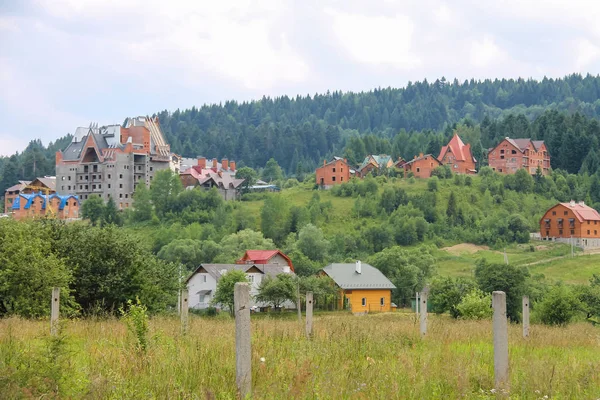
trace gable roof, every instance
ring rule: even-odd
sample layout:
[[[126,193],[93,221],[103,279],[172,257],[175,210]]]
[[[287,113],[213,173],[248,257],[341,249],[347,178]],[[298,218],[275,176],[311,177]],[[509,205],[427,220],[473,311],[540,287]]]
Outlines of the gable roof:
[[[31,183],[31,181],[19,180],[19,183],[10,187],[5,190],[8,191],[20,191],[24,189],[25,187]]]
[[[49,189],[53,191],[57,190],[56,189],[56,177],[54,176],[46,176],[42,177],[39,177],[30,182],[30,185],[35,186],[39,186],[35,183],[37,181]]]
[[[476,160],[471,153],[470,144],[465,144],[458,135],[456,132],[447,145],[442,147],[440,154],[437,158],[441,161],[449,150],[453,154],[457,161],[471,161],[476,162]]]
[[[184,281],[188,283],[192,277],[203,270],[210,275],[217,281],[226,273],[232,270],[239,270],[246,272],[254,268],[259,270],[259,272],[270,277],[274,277],[282,273],[287,273],[294,274],[293,268],[286,270],[287,265],[275,264],[264,264],[255,263],[251,264],[202,264],[196,268],[192,274]]]
[[[274,256],[279,255],[283,257],[288,263],[292,271],[294,271],[294,267],[292,262],[290,258],[285,254],[276,248],[275,250],[247,250],[245,253],[236,263],[241,264],[245,264],[249,261],[260,264],[268,264],[269,262]]]
[[[338,161],[340,161],[347,165],[348,165],[346,159],[339,157],[335,156],[328,162],[326,162],[322,165],[315,169],[319,169],[324,167],[335,163]]]
[[[418,157],[413,158],[413,159],[408,161],[402,160],[399,161],[396,165],[400,164],[399,166],[401,167],[405,165],[414,163],[415,162],[420,160],[424,160],[427,157],[429,157],[440,165],[442,165],[442,164],[436,157],[431,154],[424,154],[426,155],[421,155]]]
[[[568,208],[574,213],[579,222],[588,221],[600,221],[600,213],[594,209],[586,205],[582,202],[577,203],[577,202],[572,201],[567,203],[558,203],[561,205]]]
[[[524,138],[512,139],[506,136],[497,146],[488,150],[491,151],[497,147],[505,140],[514,146],[520,151],[524,153],[530,143],[536,151],[539,151],[544,144],[544,140],[538,140],[534,141],[529,138]]]
[[[337,285],[342,289],[395,289],[396,287],[383,273],[374,267],[365,263],[361,263],[361,272],[359,275],[355,270],[356,264],[332,263],[321,270],[332,278]]]
[[[365,158],[361,164],[358,169],[361,170],[367,166],[367,165],[372,164],[378,168],[380,168],[383,166],[387,166],[392,159],[389,155],[382,154],[380,155],[369,155],[365,157]]]
[[[216,172],[212,169],[203,168],[199,166],[193,166],[182,172],[180,175],[190,175],[197,180],[199,185],[202,185],[212,180],[216,186],[226,189],[239,188],[244,183],[245,179],[236,179],[234,172],[226,172],[220,171]]]

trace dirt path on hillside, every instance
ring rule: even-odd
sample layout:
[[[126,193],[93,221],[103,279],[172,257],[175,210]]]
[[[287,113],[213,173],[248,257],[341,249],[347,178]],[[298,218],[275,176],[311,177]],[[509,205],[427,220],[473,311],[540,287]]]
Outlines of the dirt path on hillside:
[[[534,262],[525,264],[521,264],[520,266],[530,266],[542,264],[547,263],[554,261],[571,257],[571,255],[566,255],[564,256],[560,256],[547,259]],[[582,256],[589,255],[600,254],[600,248],[598,249],[591,249],[587,251],[576,253],[573,255],[578,256]]]

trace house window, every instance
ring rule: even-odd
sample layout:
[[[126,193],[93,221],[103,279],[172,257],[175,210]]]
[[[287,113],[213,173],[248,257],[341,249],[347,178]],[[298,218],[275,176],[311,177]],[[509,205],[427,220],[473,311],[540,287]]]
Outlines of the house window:
[[[552,214],[554,217],[556,215],[556,211],[553,211]]]
[[[546,232],[546,236],[549,236],[549,232],[548,229]]]
[[[150,167],[150,171],[153,171],[153,167]]]
[[[62,180],[64,181],[65,179],[64,175],[61,179]]]
[[[594,230],[594,235],[597,235],[597,230]]]
[[[563,231],[561,228],[559,231],[559,235],[562,236],[563,235]]]
[[[123,177],[123,175],[121,174],[119,174],[119,179],[122,179]]]
[[[574,218],[570,218],[569,221],[569,226],[570,228],[574,228]]]
[[[199,296],[199,302],[201,303],[205,303],[205,298],[206,296],[202,294],[200,295]]]
[[[568,211],[564,211],[564,215],[567,216],[568,215]]]
[[[254,283],[254,275],[249,274],[248,273],[247,278],[250,283]]]
[[[336,182],[334,181],[336,181],[336,177],[334,177],[336,176],[332,177],[332,181]]]
[[[588,226],[590,223],[589,219],[587,222]]]
[[[365,307],[366,305],[366,298],[362,298],[362,306]]]
[[[384,306],[385,304],[385,299],[386,298],[382,297],[380,299],[380,306]]]
[[[340,168],[340,172],[343,172],[343,168],[344,167]]]
[[[343,178],[344,179],[342,176],[340,180],[343,182]]]
[[[108,188],[110,189],[111,188],[111,184],[108,184]]]
[[[206,283],[207,279],[205,274],[201,275],[201,282]]]
[[[418,166],[416,169],[416,172],[420,172],[420,168]]]
[[[69,182],[71,180],[71,176],[69,176],[68,178]],[[63,178],[64,180],[64,177]]]
[[[119,195],[119,198],[122,198],[123,196],[123,195],[121,192]]]
[[[573,229],[570,230],[571,235],[573,235],[575,233]]]
[[[545,228],[548,229],[550,228],[551,223],[550,219],[546,219],[544,220],[545,224]]]
[[[111,174],[108,174],[108,179],[111,179]]]
[[[590,234],[590,230],[587,230],[587,234],[589,235]]]
[[[333,166],[332,172],[336,173],[334,172],[336,172],[336,168],[334,167]]]
[[[125,194],[125,198],[128,198],[128,194]]]
[[[121,188],[123,188],[123,184],[119,184],[119,188],[123,189]]]

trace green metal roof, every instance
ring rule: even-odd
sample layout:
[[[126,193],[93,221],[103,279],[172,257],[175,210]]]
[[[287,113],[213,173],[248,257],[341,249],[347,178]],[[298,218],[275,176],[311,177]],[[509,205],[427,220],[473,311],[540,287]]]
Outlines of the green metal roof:
[[[355,263],[349,264],[334,263],[327,266],[322,270],[342,289],[396,289],[395,285],[380,271],[374,267],[365,263],[361,263],[361,274],[357,273]]]
[[[363,161],[359,168],[360,169],[364,168],[369,162],[370,158],[372,157],[376,163],[377,163],[379,168],[386,165],[391,160],[391,156],[381,154],[383,155],[368,155]]]

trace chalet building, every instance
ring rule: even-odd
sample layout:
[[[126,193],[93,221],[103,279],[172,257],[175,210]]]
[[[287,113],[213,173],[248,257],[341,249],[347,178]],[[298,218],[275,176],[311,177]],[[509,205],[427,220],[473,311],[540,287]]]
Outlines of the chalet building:
[[[583,248],[600,247],[600,214],[594,209],[584,204],[584,202],[576,202],[572,201],[567,203],[560,203],[550,208],[540,220],[540,235],[542,240],[547,240],[568,242]]]
[[[240,270],[244,272],[250,284],[250,306],[265,307],[266,304],[256,302],[255,297],[258,293],[258,289],[261,283],[267,276],[271,277],[275,277],[280,274],[295,274],[289,265],[276,263],[272,264],[244,263],[242,264],[201,264],[190,276],[185,282],[187,286],[189,295],[189,307],[193,309],[204,309],[211,306],[211,301],[216,292],[217,284],[223,275],[232,270]],[[287,300],[282,306],[286,308],[294,308],[297,306]]]
[[[196,164],[184,170],[180,175],[183,186],[189,189],[196,187],[200,187],[208,190],[216,186],[219,193],[224,200],[234,200],[239,199],[242,185],[244,180],[235,178],[236,168],[236,162],[223,159],[220,164],[215,158],[207,165],[207,160],[203,157],[199,157]],[[187,159],[183,159],[182,166],[187,167]]]
[[[382,154],[383,155],[368,155],[363,161],[360,165],[357,171],[357,176],[363,178],[373,171],[377,171],[384,168],[390,168],[394,166],[394,162],[391,156]]]
[[[132,196],[136,186],[141,183],[149,186],[156,172],[163,169],[176,168],[178,159],[173,157],[162,133],[158,118],[139,117],[127,119],[124,125],[112,125],[100,127],[94,123],[88,128],[77,128],[72,141],[67,148],[56,153],[57,192],[62,195],[67,194],[77,194],[80,200],[86,200],[92,195],[98,195],[106,201],[111,197],[120,209],[129,208],[133,201]]]
[[[453,137],[446,146],[443,146],[439,155],[437,158],[442,164],[449,165],[454,173],[463,174],[476,174],[476,160],[472,154],[470,144],[464,144],[460,137],[455,133]]]
[[[427,178],[431,177],[432,171],[436,168],[442,165],[442,164],[436,157],[431,154],[426,154],[420,153],[418,157],[416,155],[411,161],[401,160],[395,164],[397,168],[403,170],[405,179],[409,173],[418,178]]]
[[[514,174],[518,169],[525,168],[531,175],[535,175],[539,166],[543,175],[548,175],[550,171],[550,156],[544,141],[534,141],[530,139],[512,139],[507,137],[494,148],[488,150],[488,164],[493,170],[503,174]]]
[[[347,309],[354,313],[383,312],[391,311],[396,307],[391,302],[391,291],[396,288],[395,286],[382,272],[368,264],[357,261],[353,264],[331,264],[322,269],[320,274],[329,276],[334,281],[340,292],[338,306],[341,309]]]
[[[339,157],[334,157],[331,161],[327,162],[325,159],[322,166],[316,169],[316,182],[320,188],[327,189],[335,185],[341,184],[349,181],[351,176],[354,171],[352,170],[347,162],[347,160]]]
[[[26,218],[45,217],[43,216],[55,217],[61,219],[74,219],[79,218],[79,201],[76,195],[70,195],[44,194],[40,192],[34,192],[29,194],[21,193],[13,200],[10,210],[12,217],[18,220]]]
[[[56,177],[52,176],[45,176],[43,177],[39,177],[31,181],[26,181],[22,180],[17,184],[7,189],[5,193],[5,203],[4,207],[6,213],[12,213],[12,205],[19,194],[31,194],[37,191],[46,195],[50,195],[56,193]]]
[[[289,267],[293,273],[294,267],[290,258],[284,253],[279,250],[247,250],[243,256],[235,262],[238,264],[272,264],[285,265]]]

